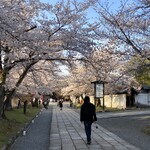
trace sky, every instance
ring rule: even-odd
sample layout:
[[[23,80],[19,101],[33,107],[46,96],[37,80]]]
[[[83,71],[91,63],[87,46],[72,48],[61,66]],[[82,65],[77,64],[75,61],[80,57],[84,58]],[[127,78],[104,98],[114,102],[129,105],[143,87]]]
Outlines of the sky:
[[[111,10],[115,12],[118,8],[120,5],[120,1],[123,1],[121,0],[98,0],[101,1],[103,3],[109,3],[109,7],[110,5],[111,7],[110,6]],[[88,9],[87,14],[88,17],[90,18],[95,17],[94,11],[92,9]],[[45,3],[54,4],[60,1],[58,0],[40,0],[40,1]],[[126,0],[127,3],[131,3],[135,1],[136,0]],[[86,0],[77,0],[79,3],[80,1],[83,2]]]
[[[109,6],[110,4],[113,11],[114,11],[119,7],[120,3],[121,0],[101,0],[102,3],[106,3],[109,2]],[[95,22],[95,17],[96,19],[97,15],[93,9],[91,8],[90,7],[87,11],[87,15],[88,21],[92,23],[93,22]],[[60,1],[58,0],[39,0],[44,3],[54,4]],[[86,0],[76,0],[79,2],[83,2]],[[68,0],[63,0],[66,1]],[[128,0],[130,1],[132,0]]]
[[[111,3],[112,9],[116,9],[115,8],[119,7],[120,3],[121,0],[101,0],[102,4],[103,3],[107,2],[105,3],[109,2],[110,5]],[[60,0],[39,0],[42,2],[47,3],[54,4]],[[129,2],[135,1],[133,0],[125,0]],[[82,2],[83,1],[84,3],[84,0],[78,0],[76,1],[81,1]]]

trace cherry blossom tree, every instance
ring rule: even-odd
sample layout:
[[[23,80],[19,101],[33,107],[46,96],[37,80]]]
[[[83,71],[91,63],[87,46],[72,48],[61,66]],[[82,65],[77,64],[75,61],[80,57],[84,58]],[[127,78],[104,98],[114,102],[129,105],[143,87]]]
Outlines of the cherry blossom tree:
[[[92,82],[98,80],[100,80],[105,81],[109,83],[106,89],[107,93],[111,91],[112,91],[111,88],[114,89],[115,87],[115,83],[120,81],[119,77],[122,72],[124,71],[123,66],[123,56],[117,53],[113,53],[113,51],[114,47],[108,43],[106,47],[106,44],[104,47],[93,49],[92,53],[86,55],[86,56],[82,62],[76,62],[76,64],[75,66],[71,66],[70,71],[69,71],[71,75],[69,79],[68,77],[67,80],[68,86],[62,89],[62,93],[68,95],[80,96],[83,94],[93,95],[93,91],[94,89],[91,83]],[[123,80],[123,75],[122,78],[121,80]]]
[[[131,1],[120,1],[120,5],[118,8],[112,9],[111,5],[112,4],[105,1],[103,1],[97,0],[97,3],[93,7],[95,11],[96,15],[96,21],[91,26],[93,27],[93,31],[95,34],[95,38],[97,41],[97,45],[98,43],[100,48],[102,44],[103,45],[106,45],[109,41],[110,45],[114,44],[113,49],[110,49],[109,54],[113,56],[113,54],[117,54],[121,56],[125,60],[121,62],[122,64],[122,69],[119,69],[118,75],[114,78],[122,79],[123,83],[124,82],[126,78],[127,83],[131,82],[131,78],[133,82],[134,78],[133,74],[131,74],[131,71],[135,71],[145,70],[145,67],[149,68],[150,53],[149,48],[150,50],[149,43],[149,27],[150,21],[149,17],[150,9],[150,4],[149,0],[145,0],[139,1],[141,0]],[[133,66],[129,68],[128,65],[127,61],[129,61],[134,57],[136,58],[137,56],[146,63],[142,64],[135,61]],[[122,78],[125,77],[124,79]]]
[[[105,5],[104,1],[97,0],[95,6],[93,6],[96,13],[96,21],[92,24],[88,24],[93,30],[94,35],[94,39],[97,45],[94,48],[91,53],[84,55],[84,58],[86,69],[84,67],[84,72],[82,75],[82,71],[77,71],[77,68],[70,72],[76,77],[77,73],[81,79],[85,72],[88,74],[91,73],[93,75],[87,78],[90,82],[92,79],[99,80],[104,80],[108,81],[107,93],[111,93],[111,91],[120,90],[123,88],[133,85],[138,85],[133,74],[130,72],[134,70],[140,71],[142,67],[145,71],[145,65],[149,68],[149,55],[150,57],[149,44],[149,2],[148,0],[138,1],[133,1],[133,4],[129,1],[120,1],[120,6],[117,10],[112,10],[107,0],[106,5]],[[64,93],[77,94],[82,93],[85,89],[81,92],[77,87],[84,84],[84,80],[77,80],[74,79],[70,80],[69,83],[70,87],[63,89]],[[135,61],[133,66],[129,68],[129,61],[134,57],[136,58],[137,56],[146,63],[142,64]],[[77,81],[81,81],[79,85]]]
[[[115,42],[116,48],[116,52],[118,52],[128,56],[128,59],[132,56],[140,55],[143,59],[143,57],[149,60],[150,59],[149,42],[149,12],[149,8],[150,4],[149,0],[143,0],[141,1],[137,0],[132,2],[128,1],[119,1],[121,2],[120,7],[117,8],[119,9],[113,10],[112,11],[111,6],[110,2],[105,5],[101,1],[97,1],[97,3],[94,8],[97,14],[97,20],[95,23],[96,28],[94,28],[94,31],[97,35],[101,41],[108,40],[114,42]]]
[[[0,26],[0,31],[1,35],[0,40],[0,44],[1,60],[0,64],[1,76],[1,86],[2,87],[1,93],[4,93],[5,100],[1,99],[2,104],[4,102],[3,108],[6,108],[10,102],[12,97],[22,83],[27,85],[27,83],[23,83],[26,77],[32,76],[34,80],[33,69],[41,71],[47,69],[41,68],[39,64],[45,65],[42,61],[47,61],[51,66],[48,71],[50,70],[55,74],[57,74],[55,70],[57,70],[58,64],[64,64],[71,63],[72,58],[76,59],[77,54],[81,53],[83,55],[88,52],[92,50],[92,46],[94,43],[92,39],[91,29],[86,25],[87,21],[84,12],[88,8],[90,3],[79,3],[76,1],[69,1],[64,2],[63,0],[54,5],[41,3],[40,1],[30,0],[32,1],[12,0],[2,0],[0,3],[0,19],[1,17]],[[34,77],[38,80],[42,81],[42,78]],[[3,112],[0,111],[1,117]],[[47,82],[45,79],[44,84]],[[47,74],[44,71],[43,74]],[[38,69],[35,67],[39,67]]]
[[[85,66],[83,63],[84,62],[76,61],[75,66],[72,66],[68,68],[70,73],[68,77],[65,79],[63,80],[66,82],[67,86],[64,86],[61,90],[62,95],[65,96],[74,96],[78,97],[83,95],[84,94],[91,94],[93,92],[93,88],[91,84],[91,78],[95,77],[94,76]]]

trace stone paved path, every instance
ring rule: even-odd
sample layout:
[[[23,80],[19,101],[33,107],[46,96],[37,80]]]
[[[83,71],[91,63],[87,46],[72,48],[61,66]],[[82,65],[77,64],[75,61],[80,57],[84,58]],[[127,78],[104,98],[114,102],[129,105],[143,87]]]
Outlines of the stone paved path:
[[[91,145],[87,145],[86,142],[86,138],[83,123],[82,125],[79,118],[79,114],[64,105],[64,106],[63,110],[60,110],[59,107],[54,104],[53,103],[53,108],[52,119],[50,137],[50,143],[49,150],[138,150],[140,149],[136,147],[119,138],[119,137],[114,134],[103,128],[97,124],[93,124],[92,127],[92,141]],[[97,126],[98,128],[95,127]]]

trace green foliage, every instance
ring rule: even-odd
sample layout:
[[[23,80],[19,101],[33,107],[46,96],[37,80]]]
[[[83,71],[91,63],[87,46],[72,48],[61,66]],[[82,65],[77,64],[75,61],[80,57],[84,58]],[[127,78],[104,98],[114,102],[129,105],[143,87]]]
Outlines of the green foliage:
[[[26,123],[27,123],[39,112],[40,108],[33,108],[30,106],[28,106],[26,115],[23,114],[23,108],[17,109],[12,110],[14,111],[7,111],[5,112],[8,119],[9,120],[0,120],[0,149],[2,149],[2,148],[9,140],[11,138],[16,135],[17,132],[21,130],[22,126],[23,128]]]
[[[83,104],[77,103],[79,104],[74,104],[74,107],[77,109],[81,108],[81,105]]]
[[[150,85],[150,68],[148,64],[150,63],[150,61],[146,59],[143,59],[137,56],[137,57],[132,58],[129,62],[129,66],[132,68],[132,67],[134,68],[134,66],[137,66],[136,69],[132,69],[133,70],[129,72],[132,74],[133,74],[137,82],[141,84],[142,85]]]
[[[144,68],[143,66],[143,69],[137,71],[135,75],[136,80],[141,84],[144,85],[150,85],[150,68],[149,68],[145,66]]]

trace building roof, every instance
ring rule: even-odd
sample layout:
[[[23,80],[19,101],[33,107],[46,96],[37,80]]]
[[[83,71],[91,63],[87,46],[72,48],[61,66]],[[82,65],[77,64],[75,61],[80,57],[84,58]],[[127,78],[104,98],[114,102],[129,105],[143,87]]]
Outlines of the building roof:
[[[150,92],[150,86],[148,85],[143,85],[141,89],[141,92],[148,93]]]

